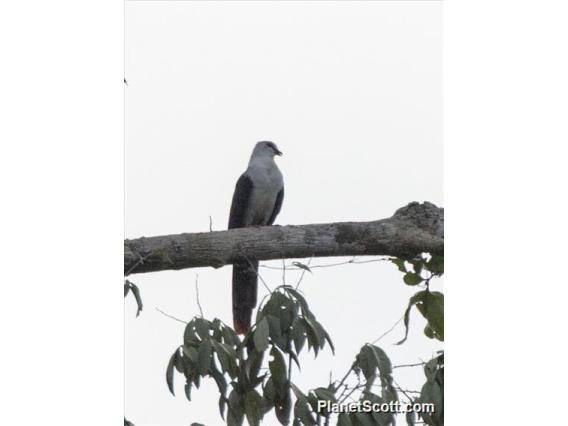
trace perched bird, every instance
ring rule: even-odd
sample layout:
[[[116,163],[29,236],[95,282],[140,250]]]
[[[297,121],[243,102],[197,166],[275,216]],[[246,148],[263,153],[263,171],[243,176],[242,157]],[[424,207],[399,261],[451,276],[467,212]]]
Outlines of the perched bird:
[[[236,184],[230,212],[228,228],[231,229],[252,226],[272,225],[281,209],[284,195],[283,177],[274,160],[275,155],[281,156],[282,153],[273,142],[263,141],[257,143],[254,148],[246,171],[241,175]],[[233,264],[232,289],[233,321],[235,331],[239,334],[246,334],[250,329],[251,325],[252,311],[257,302],[258,270],[258,261],[253,259]]]

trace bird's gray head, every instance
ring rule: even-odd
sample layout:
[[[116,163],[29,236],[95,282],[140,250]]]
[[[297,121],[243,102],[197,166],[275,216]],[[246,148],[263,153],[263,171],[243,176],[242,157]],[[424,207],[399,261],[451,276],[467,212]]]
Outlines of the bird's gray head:
[[[284,154],[277,148],[275,143],[268,141],[261,141],[256,144],[252,153],[252,157],[265,157],[274,158],[275,154],[280,156]]]

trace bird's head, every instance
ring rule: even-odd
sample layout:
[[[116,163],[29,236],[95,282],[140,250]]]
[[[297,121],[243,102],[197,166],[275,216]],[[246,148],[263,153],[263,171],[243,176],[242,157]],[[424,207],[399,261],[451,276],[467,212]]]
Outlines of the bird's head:
[[[281,156],[283,154],[277,147],[275,143],[268,141],[261,141],[256,144],[252,154],[253,157],[265,157],[274,158],[275,155]]]

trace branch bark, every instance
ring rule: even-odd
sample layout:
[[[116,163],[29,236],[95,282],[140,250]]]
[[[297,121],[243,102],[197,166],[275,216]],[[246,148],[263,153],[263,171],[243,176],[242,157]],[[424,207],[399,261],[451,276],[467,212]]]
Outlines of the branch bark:
[[[337,256],[376,255],[387,255],[408,258],[423,252],[443,255],[444,249],[444,210],[428,202],[421,203],[413,202],[399,209],[391,218],[367,222],[343,222],[320,224],[254,227],[212,232],[181,234],[140,238],[124,241],[124,274],[150,272],[210,266],[215,268],[247,259],[269,260],[275,259]]]

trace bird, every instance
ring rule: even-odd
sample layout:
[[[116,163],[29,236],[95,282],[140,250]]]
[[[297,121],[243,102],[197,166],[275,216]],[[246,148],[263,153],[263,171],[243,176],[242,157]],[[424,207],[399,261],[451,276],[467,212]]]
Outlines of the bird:
[[[254,147],[246,170],[239,178],[236,184],[232,200],[229,218],[228,229],[243,228],[243,227],[272,225],[281,210],[284,196],[284,188],[283,177],[275,161],[275,157],[284,155],[272,141],[260,141]],[[232,303],[234,331],[238,334],[246,334],[251,328],[252,311],[256,305],[257,301],[258,273],[258,260],[247,259],[233,263],[232,282]]]

